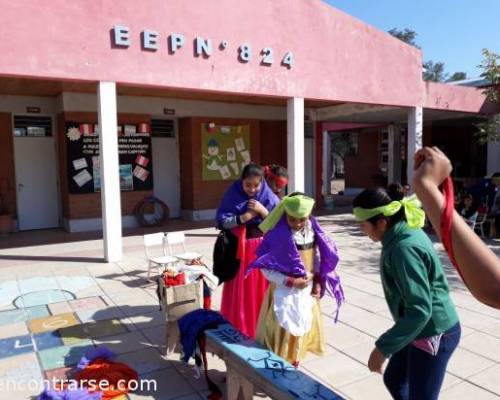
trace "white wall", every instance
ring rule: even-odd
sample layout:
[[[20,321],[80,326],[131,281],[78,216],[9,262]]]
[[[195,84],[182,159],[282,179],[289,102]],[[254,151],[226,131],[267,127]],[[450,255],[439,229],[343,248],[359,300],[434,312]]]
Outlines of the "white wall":
[[[153,116],[164,116],[163,112],[164,108],[175,109],[175,115],[164,117],[174,117],[201,116],[231,118],[243,118],[277,120],[286,120],[286,107],[266,106],[243,104],[175,99],[151,97],[121,96],[119,95],[117,99],[118,111],[124,113],[140,113],[149,114]],[[92,94],[66,92],[62,94],[64,111],[84,111],[95,112],[97,109],[97,97]]]

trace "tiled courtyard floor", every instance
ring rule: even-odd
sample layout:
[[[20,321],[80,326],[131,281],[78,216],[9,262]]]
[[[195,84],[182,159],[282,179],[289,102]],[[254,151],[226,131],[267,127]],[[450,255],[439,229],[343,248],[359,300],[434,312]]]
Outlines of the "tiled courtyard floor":
[[[124,238],[125,254],[122,262],[107,264],[98,261],[102,255],[102,244],[96,235],[68,235],[64,233],[44,231],[0,237],[0,384],[68,376],[86,349],[96,345],[105,345],[118,354],[118,359],[136,369],[143,378],[156,379],[158,386],[155,392],[146,390],[127,395],[131,399],[204,399],[207,393],[204,379],[194,379],[192,369],[178,361],[178,354],[163,358],[164,322],[158,307],[154,285],[145,281],[147,266],[142,245],[142,236],[132,234]],[[389,399],[380,376],[369,372],[366,363],[376,337],[392,324],[383,295],[378,273],[379,246],[362,236],[349,215],[321,216],[323,228],[336,240],[342,260],[339,269],[347,299],[336,325],[333,321],[333,303],[325,298],[322,304],[327,336],[327,351],[324,357],[309,357],[303,364],[302,369],[349,399]],[[448,262],[444,259],[452,292],[463,326],[462,340],[449,365],[441,399],[500,399],[500,311],[481,305],[468,294]],[[170,229],[186,229],[189,249],[201,252],[209,263],[216,232],[213,228],[201,228],[202,224],[183,224],[175,221]],[[0,386],[0,399],[29,399],[40,392],[39,387],[10,389]],[[222,360],[209,356],[210,375],[223,388],[225,367]],[[488,243],[500,255],[500,241]],[[219,304],[221,289],[215,295],[215,306]]]

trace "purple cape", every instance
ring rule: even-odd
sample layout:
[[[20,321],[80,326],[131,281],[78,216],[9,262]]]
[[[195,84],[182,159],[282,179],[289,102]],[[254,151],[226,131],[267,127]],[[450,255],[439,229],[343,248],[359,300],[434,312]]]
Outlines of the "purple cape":
[[[223,197],[220,205],[217,211],[216,217],[217,227],[222,229],[222,224],[224,220],[235,215],[240,215],[246,212],[248,202],[251,198],[244,192],[241,178],[232,184],[225,193]],[[279,198],[274,194],[265,181],[265,179],[262,179],[261,189],[254,198],[260,202],[270,212],[279,202]],[[256,217],[249,221],[250,224],[259,224],[262,222],[262,218]]]
[[[247,271],[247,275],[252,269],[257,268],[273,270],[294,277],[306,277],[306,270],[301,260],[300,255],[295,244],[291,230],[286,220],[286,215],[283,216],[273,229],[268,232],[256,252],[258,258],[250,264]],[[344,295],[340,280],[335,270],[339,260],[336,247],[332,240],[328,237],[319,225],[316,219],[311,216],[310,218],[313,230],[315,234],[315,242],[318,247],[320,255],[320,268],[321,298],[326,293],[336,299],[337,305],[336,320],[338,315],[338,310],[341,304],[344,300]]]

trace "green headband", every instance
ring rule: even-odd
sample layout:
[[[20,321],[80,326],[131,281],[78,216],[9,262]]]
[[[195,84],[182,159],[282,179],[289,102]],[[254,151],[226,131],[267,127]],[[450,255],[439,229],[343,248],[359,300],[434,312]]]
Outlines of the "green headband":
[[[295,218],[307,218],[311,213],[316,200],[309,197],[301,195],[296,195],[291,197],[289,196],[284,197],[281,201],[269,214],[266,218],[259,226],[260,230],[265,233],[273,228],[281,218],[284,212]]]
[[[395,215],[396,213],[400,211],[401,207],[404,207],[406,219],[409,227],[415,229],[423,227],[425,222],[425,214],[421,207],[421,204],[416,195],[412,195],[411,197],[404,198],[400,201],[393,201],[386,205],[371,209],[367,209],[359,207],[355,207],[353,210],[353,214],[358,222],[365,221],[377,215],[381,214],[387,217]]]

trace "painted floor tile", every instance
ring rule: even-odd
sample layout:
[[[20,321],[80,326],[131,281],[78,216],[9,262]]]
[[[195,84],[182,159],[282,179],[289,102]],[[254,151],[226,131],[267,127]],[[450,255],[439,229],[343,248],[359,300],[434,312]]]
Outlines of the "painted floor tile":
[[[90,339],[90,335],[82,324],[76,325],[64,328],[57,330],[63,342],[66,346],[75,344]]]
[[[92,297],[83,298],[70,301],[69,302],[70,307],[75,311],[87,310],[92,309],[101,309],[107,306],[101,298],[97,296]]]
[[[79,323],[74,314],[72,313],[67,313],[65,314],[61,314],[49,317],[39,318],[28,321],[28,327],[32,333],[37,333],[55,330],[62,328],[71,326],[76,325]]]
[[[73,376],[73,371],[74,373],[75,368],[71,367],[65,367],[61,368],[58,368],[44,371],[44,375],[47,380],[51,381],[55,380],[59,381],[69,379]]]
[[[25,335],[3,339],[0,340],[0,358],[10,357],[26,353],[35,351],[35,348],[32,339],[30,335]]]
[[[0,381],[7,382],[41,382],[43,378],[37,358],[35,353],[29,353],[0,360]],[[8,400],[21,399],[26,399],[31,397],[25,392],[27,391],[16,392],[15,389],[11,390],[3,390],[0,394],[0,398]],[[39,389],[38,393],[42,391]]]
[[[50,315],[46,306],[38,306],[22,309],[16,309],[8,310],[0,312],[0,325],[10,324],[13,323],[26,321],[31,319],[36,318],[44,317]]]
[[[20,279],[18,280],[21,293],[26,293],[39,291],[40,288],[47,289],[59,289],[58,283],[55,278],[51,277],[32,277],[34,278]]]
[[[14,305],[17,307],[30,307],[55,303],[76,298],[72,293],[59,289],[43,289],[45,290],[40,290],[23,294],[14,301]]]
[[[127,328],[117,320],[105,320],[86,324],[85,329],[93,339],[98,338],[115,335],[128,332]]]
[[[61,301],[63,302],[53,303],[48,305],[48,307],[52,315],[54,315],[66,313],[70,313],[73,311],[68,302],[66,301]]]
[[[39,351],[55,347],[63,346],[63,342],[58,332],[56,331],[52,331],[48,332],[44,332],[35,334],[34,333],[33,338],[35,342],[37,351]]]
[[[27,327],[25,322],[18,322],[14,323],[5,325],[0,325],[0,339],[12,337],[17,336],[25,335],[29,334]]]
[[[85,341],[72,346],[65,346],[44,350],[38,353],[43,369],[47,370],[73,366],[77,364],[86,351],[93,347],[92,343],[89,341]]]

